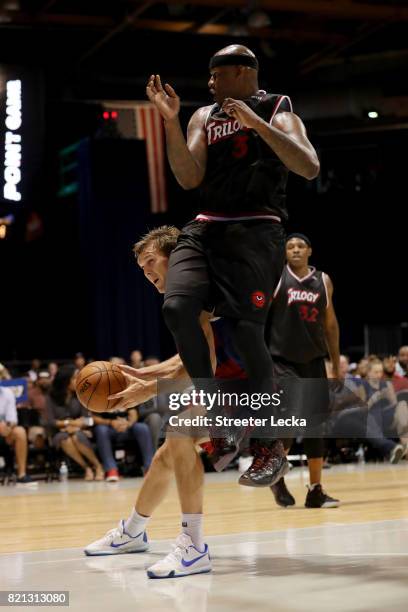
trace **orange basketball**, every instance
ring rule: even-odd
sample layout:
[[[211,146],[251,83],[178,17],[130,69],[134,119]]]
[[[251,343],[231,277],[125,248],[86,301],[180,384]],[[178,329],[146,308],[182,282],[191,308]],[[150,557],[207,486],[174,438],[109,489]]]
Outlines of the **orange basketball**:
[[[76,384],[76,392],[78,399],[84,407],[95,412],[103,412],[111,410],[115,407],[116,400],[108,400],[108,396],[118,393],[126,388],[126,380],[118,365],[103,361],[96,361],[87,365],[79,372]]]

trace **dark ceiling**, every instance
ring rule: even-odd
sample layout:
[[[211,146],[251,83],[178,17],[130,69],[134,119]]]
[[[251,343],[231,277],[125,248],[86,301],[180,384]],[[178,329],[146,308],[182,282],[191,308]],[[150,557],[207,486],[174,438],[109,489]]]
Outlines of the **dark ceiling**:
[[[199,101],[206,97],[207,58],[216,50],[233,42],[247,44],[258,54],[262,66],[261,78],[266,85],[296,93],[319,89],[342,87],[372,88],[374,84],[384,97],[403,97],[408,95],[407,69],[408,65],[408,0],[222,0],[194,0],[187,3],[126,0],[0,0],[0,61],[7,63],[22,63],[44,67],[67,99],[144,98],[144,84],[149,72],[160,72],[180,89],[184,99]]]

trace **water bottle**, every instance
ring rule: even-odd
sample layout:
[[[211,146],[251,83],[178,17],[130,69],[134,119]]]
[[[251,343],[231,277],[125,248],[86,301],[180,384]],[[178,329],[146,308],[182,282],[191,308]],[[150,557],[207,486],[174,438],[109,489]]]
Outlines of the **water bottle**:
[[[364,464],[365,462],[365,452],[364,448],[362,444],[361,443],[358,449],[355,454],[357,458],[357,462],[360,464]]]
[[[66,482],[68,479],[68,469],[66,463],[63,461],[60,466],[59,473],[59,478],[60,482]]]

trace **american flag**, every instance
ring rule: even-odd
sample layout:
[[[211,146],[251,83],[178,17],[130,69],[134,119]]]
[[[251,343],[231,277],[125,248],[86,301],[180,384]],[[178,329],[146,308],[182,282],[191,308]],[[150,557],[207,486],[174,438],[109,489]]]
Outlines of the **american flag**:
[[[118,103],[104,102],[104,108],[108,111],[114,111],[118,112],[117,123],[119,132],[126,138],[134,138],[145,141],[151,208],[152,213],[161,213],[166,211],[168,207],[166,180],[165,149],[165,141],[163,123],[159,112],[151,103],[123,102]]]

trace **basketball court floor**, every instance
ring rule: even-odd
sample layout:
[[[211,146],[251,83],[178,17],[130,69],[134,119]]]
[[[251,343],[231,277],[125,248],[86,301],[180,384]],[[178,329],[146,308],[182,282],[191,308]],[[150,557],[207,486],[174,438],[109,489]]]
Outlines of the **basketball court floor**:
[[[0,590],[62,590],[70,592],[70,610],[77,612],[91,610],[128,610],[207,612],[246,610],[284,612],[294,611],[373,612],[389,609],[395,612],[408,610],[408,466],[340,466],[324,472],[325,487],[330,494],[342,500],[342,507],[335,509],[307,509],[303,507],[308,473],[299,467],[287,476],[288,485],[298,504],[292,509],[278,509],[269,490],[238,487],[236,471],[206,475],[206,531],[214,566],[213,573],[176,579],[148,580],[144,569],[168,552],[172,540],[178,533],[178,505],[174,488],[149,525],[150,553],[106,557],[84,557],[82,547],[116,525],[120,518],[127,516],[141,483],[141,479],[127,479],[116,484],[70,481],[66,483],[40,484],[37,490],[27,491],[10,486],[0,487]],[[49,610],[62,609],[48,605]]]

